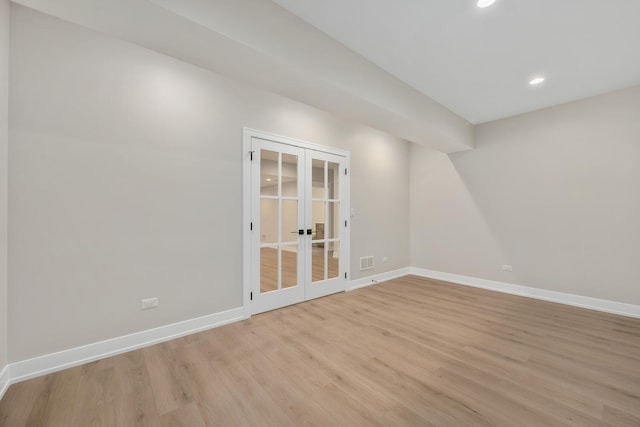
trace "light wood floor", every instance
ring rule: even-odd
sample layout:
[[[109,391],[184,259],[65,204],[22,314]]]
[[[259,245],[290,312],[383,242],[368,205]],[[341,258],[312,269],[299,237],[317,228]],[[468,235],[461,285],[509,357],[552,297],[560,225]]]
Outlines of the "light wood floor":
[[[181,426],[309,425],[328,426],[538,426],[640,426],[640,319],[632,319],[408,276],[354,292],[339,294],[251,317],[251,319],[13,385],[0,404],[0,426],[94,426],[166,425]]]
[[[269,292],[277,289],[278,285],[278,250],[273,248],[261,248],[260,253],[260,278],[261,276],[260,286],[261,292]],[[297,285],[297,252],[281,251],[282,272],[282,288],[286,288]],[[324,280],[324,269],[325,265],[324,252],[324,247],[320,248],[313,248],[312,253],[312,282]],[[334,251],[328,251],[327,264],[327,279],[339,277],[339,259],[333,257]]]

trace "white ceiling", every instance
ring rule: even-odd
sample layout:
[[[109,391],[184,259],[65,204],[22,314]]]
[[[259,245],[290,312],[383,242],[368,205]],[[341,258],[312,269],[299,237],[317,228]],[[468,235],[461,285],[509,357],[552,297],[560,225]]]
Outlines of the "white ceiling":
[[[474,0],[273,0],[393,75],[473,123],[481,123],[640,84],[640,0],[499,0],[490,8],[478,9]],[[548,80],[540,87],[530,88],[527,81],[535,74],[544,74]]]

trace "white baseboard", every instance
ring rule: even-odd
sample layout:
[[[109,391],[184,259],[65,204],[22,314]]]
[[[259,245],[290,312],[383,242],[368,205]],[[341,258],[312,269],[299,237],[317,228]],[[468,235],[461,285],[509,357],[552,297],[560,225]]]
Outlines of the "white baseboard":
[[[404,268],[388,272],[378,274],[354,280],[351,281],[346,290],[347,292],[372,285],[404,276],[410,274],[410,267]]]
[[[490,290],[563,304],[631,317],[640,318],[640,306],[618,302],[582,296],[513,284],[436,271],[418,268],[410,268],[410,274],[416,275],[422,277],[440,280],[468,286]]]
[[[57,352],[30,359],[13,363],[8,366],[8,383],[14,383],[104,358],[144,347],[245,319],[245,310],[242,307],[225,311],[156,328]]]
[[[0,372],[0,401],[4,395],[10,384],[9,373],[9,365],[6,365]]]
[[[234,309],[123,336],[30,359],[9,364],[0,373],[0,400],[10,384],[133,350],[238,321],[249,317],[248,309],[241,307]],[[419,268],[408,267],[351,281],[346,291],[351,291],[411,274],[418,276],[479,288],[559,303],[626,316],[640,318],[640,306],[564,293],[495,281]]]

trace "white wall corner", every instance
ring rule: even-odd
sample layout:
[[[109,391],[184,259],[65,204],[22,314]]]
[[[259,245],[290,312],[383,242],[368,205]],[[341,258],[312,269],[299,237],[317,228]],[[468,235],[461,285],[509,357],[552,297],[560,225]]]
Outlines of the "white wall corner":
[[[217,327],[242,320],[246,318],[244,306],[237,308],[205,316],[123,336],[29,359],[9,364],[6,376],[10,384],[69,368],[126,352]],[[2,387],[4,377],[0,377],[0,387]]]
[[[0,400],[2,399],[4,395],[10,384],[9,371],[9,365],[6,365],[2,371],[0,373]]]
[[[435,279],[462,285],[495,291],[573,306],[583,308],[636,318],[640,318],[640,306],[618,302],[582,296],[536,288],[502,282],[425,269],[419,268],[410,268],[410,274],[426,278]]]
[[[390,280],[405,276],[410,274],[410,267],[407,267],[400,269],[378,274],[354,280],[351,280],[346,289],[347,292],[373,285]]]

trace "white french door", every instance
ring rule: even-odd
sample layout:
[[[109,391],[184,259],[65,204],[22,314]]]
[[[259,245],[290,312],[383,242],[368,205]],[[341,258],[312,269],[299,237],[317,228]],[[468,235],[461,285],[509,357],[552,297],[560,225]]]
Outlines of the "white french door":
[[[344,197],[345,157],[307,149],[305,155],[306,164],[305,201],[305,223],[312,226],[310,238],[305,241],[306,263],[305,299],[311,299],[346,290],[346,273],[347,269],[343,257],[347,224]]]
[[[322,151],[319,147],[273,136],[250,136],[250,236],[250,296],[251,313],[258,313],[345,290],[347,281],[347,245],[348,241],[347,202],[346,156]]]

